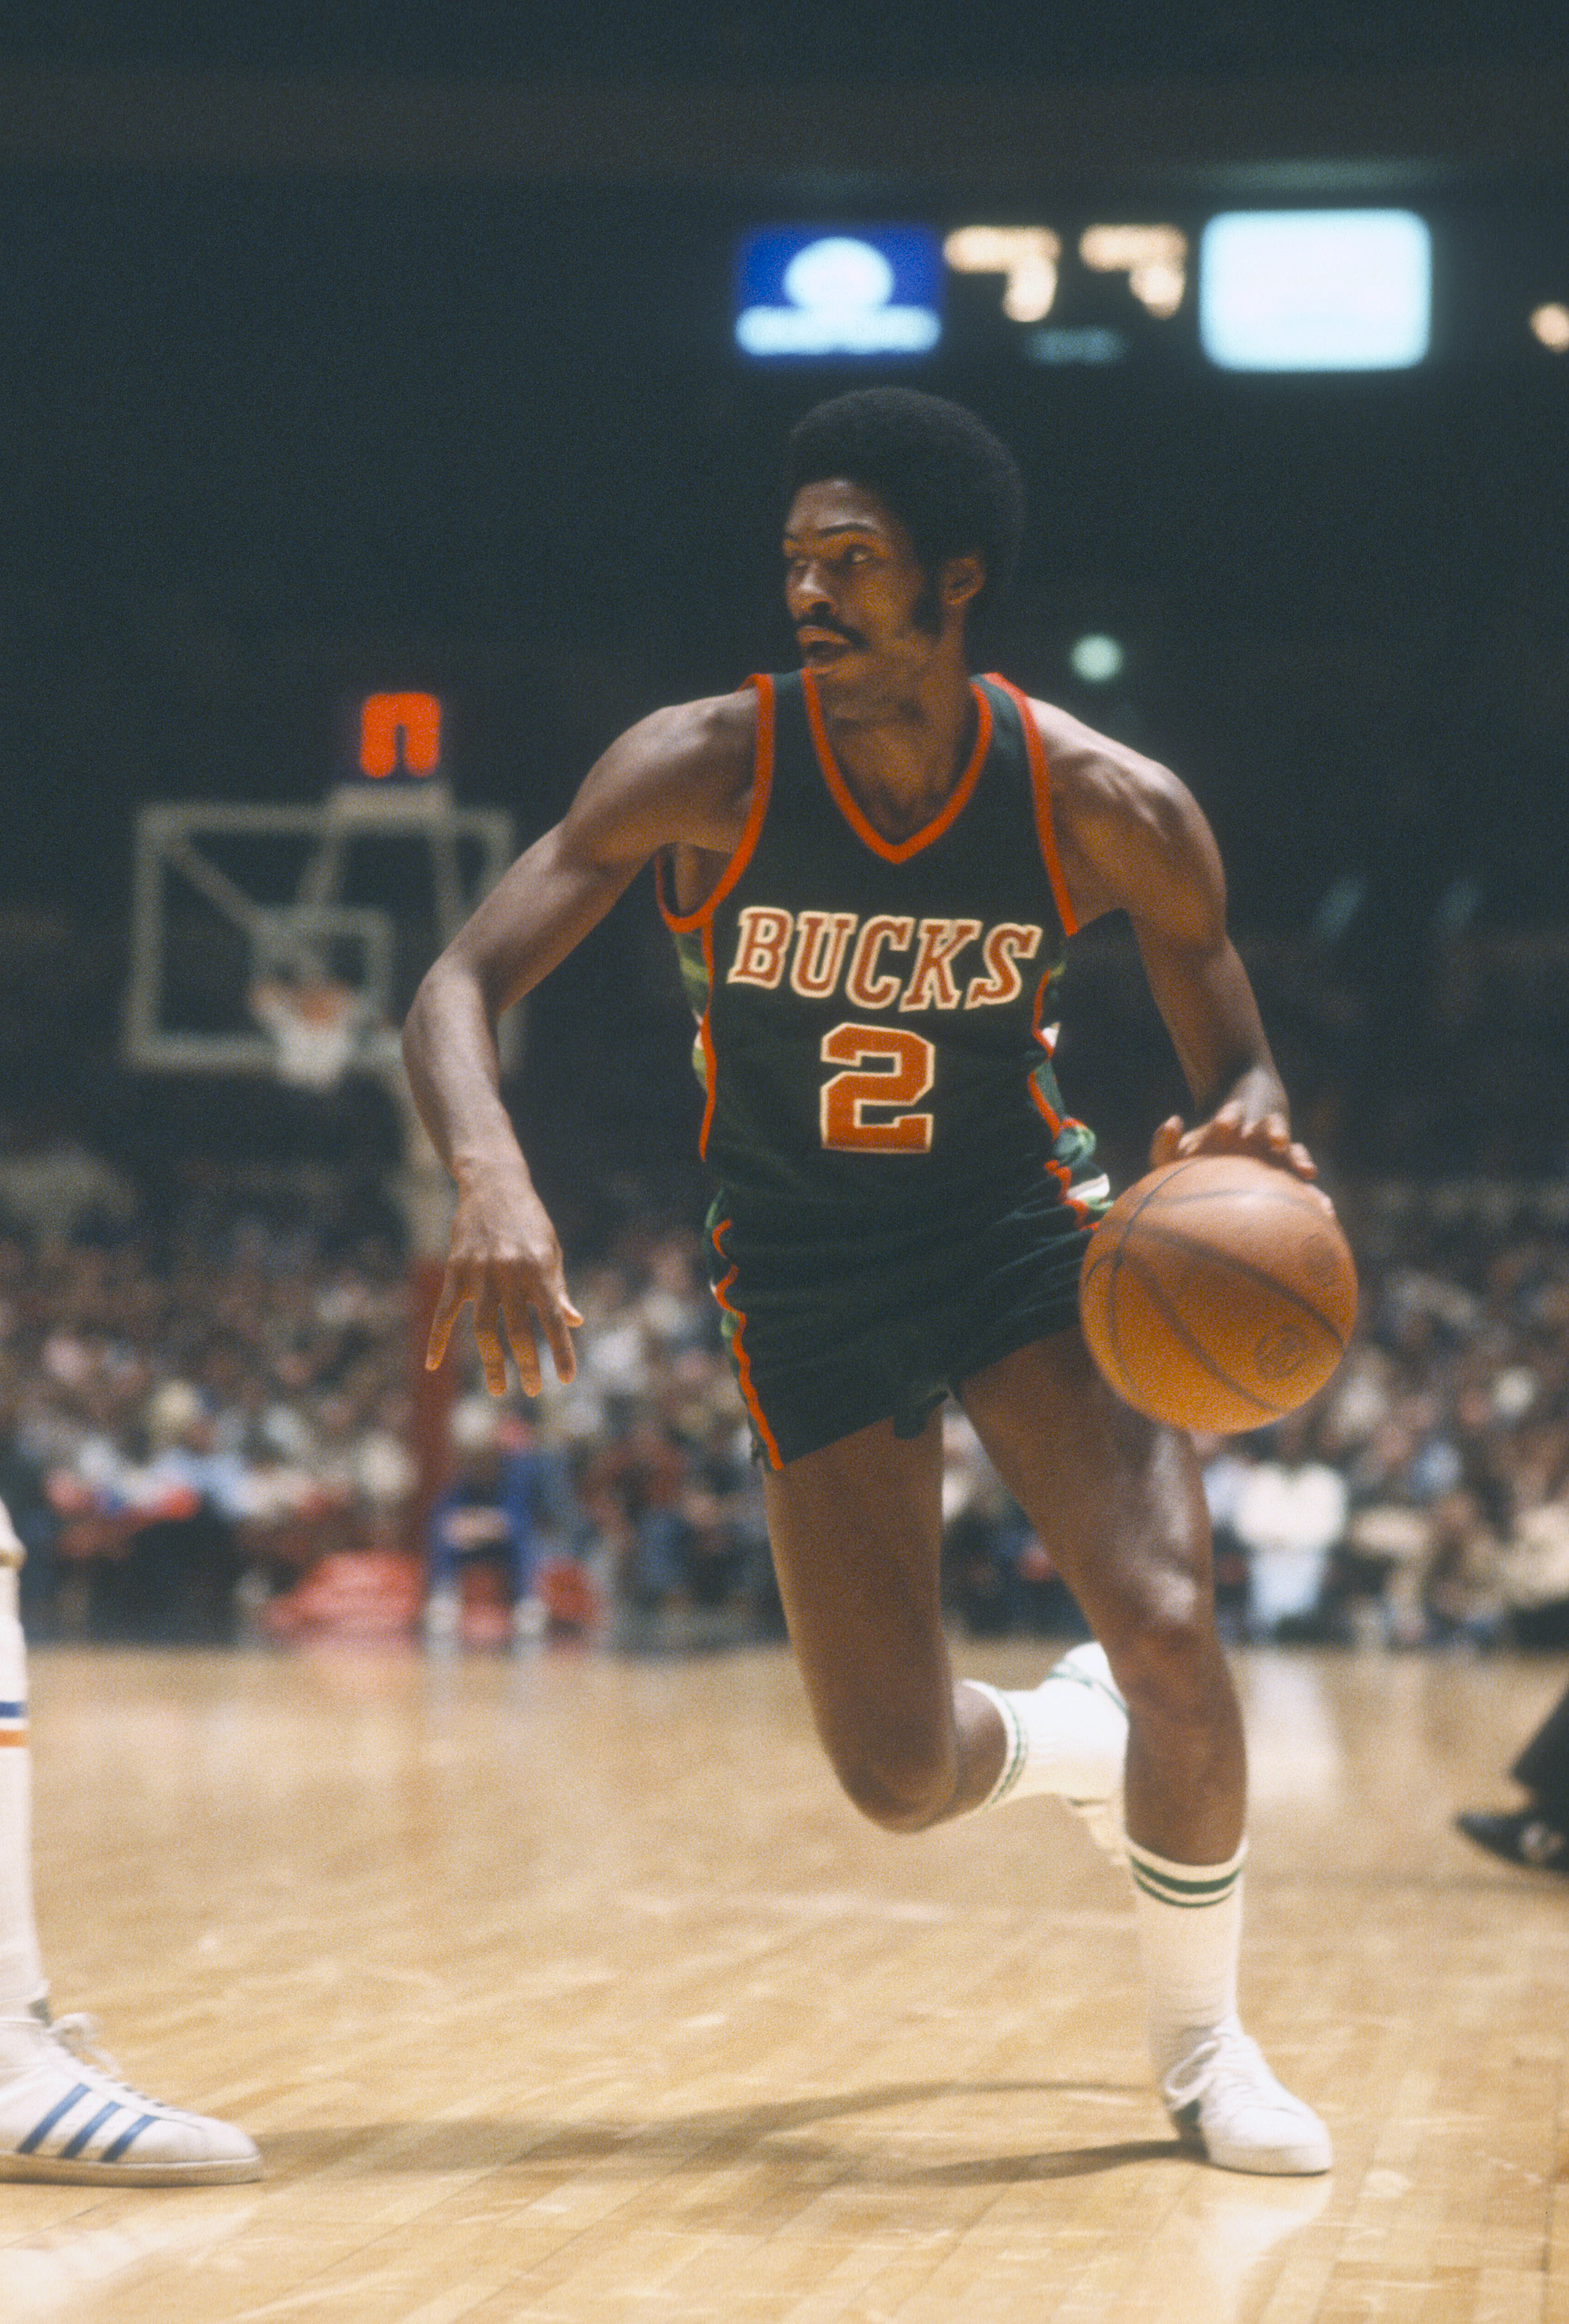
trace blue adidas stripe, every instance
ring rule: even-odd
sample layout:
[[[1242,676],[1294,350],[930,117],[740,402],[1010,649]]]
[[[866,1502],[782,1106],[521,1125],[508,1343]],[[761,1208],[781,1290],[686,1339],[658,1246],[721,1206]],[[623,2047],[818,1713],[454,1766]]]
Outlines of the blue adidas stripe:
[[[28,1710],[27,1702],[23,1700],[19,1702],[0,1701],[0,1720],[26,1720]]]
[[[111,2116],[121,2110],[119,2100],[109,2100],[100,2109],[71,2139],[60,2153],[60,2160],[74,2160],[78,2158],[89,2141],[108,2120]]]
[[[56,2124],[78,2104],[80,2099],[88,2094],[88,2085],[79,2082],[45,2115],[18,2147],[18,2153],[28,2154],[33,2153]]]
[[[143,2114],[134,2122],[103,2154],[100,2159],[104,2163],[113,2163],[120,2161],[133,2143],[157,2117],[151,2114]]]

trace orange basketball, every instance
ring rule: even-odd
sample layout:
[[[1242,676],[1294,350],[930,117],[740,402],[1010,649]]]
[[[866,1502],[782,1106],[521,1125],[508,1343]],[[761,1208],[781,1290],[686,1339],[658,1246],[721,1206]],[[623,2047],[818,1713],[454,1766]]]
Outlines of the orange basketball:
[[[1282,1169],[1251,1158],[1216,1156],[1182,1160],[1158,1167],[1126,1190],[1098,1225],[1086,1250],[1080,1277],[1080,1311],[1084,1337],[1101,1370],[1124,1400],[1152,1418],[1183,1428],[1232,1433],[1265,1425],[1302,1405],[1331,1377],[1344,1352],[1355,1319],[1358,1295],[1354,1262],[1339,1226],[1308,1186]]]

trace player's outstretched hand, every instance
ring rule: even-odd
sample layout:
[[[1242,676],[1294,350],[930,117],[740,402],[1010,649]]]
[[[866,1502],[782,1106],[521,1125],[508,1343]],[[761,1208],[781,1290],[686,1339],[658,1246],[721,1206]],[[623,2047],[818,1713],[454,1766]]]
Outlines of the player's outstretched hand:
[[[498,1398],[508,1392],[505,1346],[510,1345],[524,1393],[537,1396],[542,1385],[538,1333],[542,1331],[558,1378],[564,1384],[574,1379],[576,1365],[570,1330],[584,1322],[566,1290],[562,1256],[553,1225],[531,1188],[480,1184],[460,1188],[452,1230],[448,1260],[430,1329],[425,1360],[428,1370],[441,1365],[457,1316],[466,1304],[473,1302],[475,1334],[487,1391]]]
[[[1150,1148],[1150,1167],[1202,1155],[1243,1155],[1283,1168],[1306,1182],[1317,1177],[1317,1168],[1305,1146],[1291,1138],[1287,1115],[1277,1107],[1258,1104],[1244,1093],[1237,1093],[1205,1120],[1186,1130],[1180,1117],[1171,1116],[1156,1130]]]

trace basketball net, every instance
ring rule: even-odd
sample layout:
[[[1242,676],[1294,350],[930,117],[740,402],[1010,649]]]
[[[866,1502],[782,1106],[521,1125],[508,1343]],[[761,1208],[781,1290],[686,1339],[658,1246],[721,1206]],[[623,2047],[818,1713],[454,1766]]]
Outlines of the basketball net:
[[[247,995],[252,1013],[270,1035],[274,1049],[274,1069],[280,1082],[321,1092],[335,1086],[355,1054],[366,1012],[364,996],[355,989],[330,980],[294,982],[271,978],[254,982]]]

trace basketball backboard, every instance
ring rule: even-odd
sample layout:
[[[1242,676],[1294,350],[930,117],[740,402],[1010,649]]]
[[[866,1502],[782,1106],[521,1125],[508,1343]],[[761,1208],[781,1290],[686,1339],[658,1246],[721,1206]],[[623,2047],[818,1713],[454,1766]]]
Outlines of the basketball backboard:
[[[343,784],[322,804],[167,803],[145,807],[137,816],[130,971],[125,1012],[125,1057],[135,1068],[182,1072],[274,1072],[278,1058],[276,1033],[255,997],[279,982],[344,988],[356,1000],[354,1064],[384,1074],[398,1067],[398,1025],[425,968],[505,870],[514,850],[512,818],[502,809],[459,809],[444,781],[406,788],[394,784]]]

